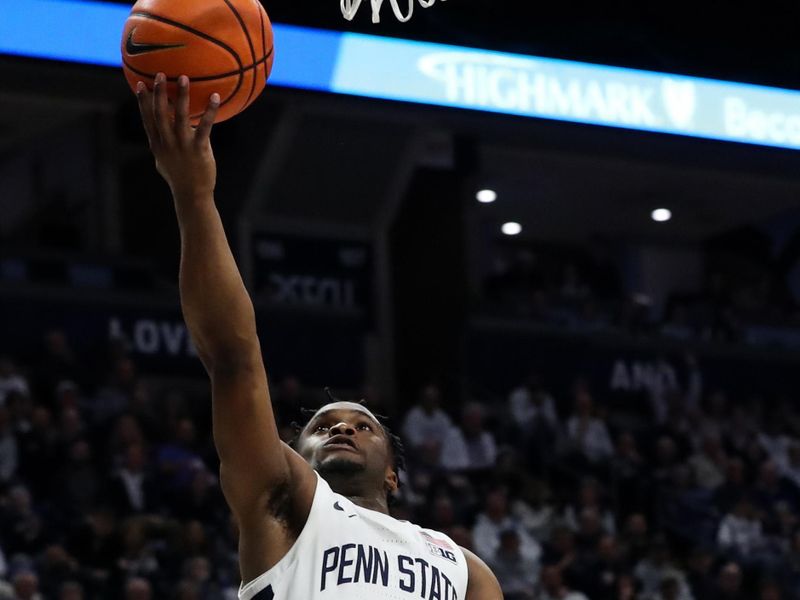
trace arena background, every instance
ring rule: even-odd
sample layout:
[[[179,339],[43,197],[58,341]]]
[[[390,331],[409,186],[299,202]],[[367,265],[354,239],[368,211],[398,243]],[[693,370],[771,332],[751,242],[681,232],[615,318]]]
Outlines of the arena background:
[[[280,26],[276,62],[283,85],[274,85],[245,113],[215,128],[213,140],[219,167],[217,202],[257,312],[264,357],[285,439],[292,437],[291,422],[325,401],[324,385],[343,398],[364,398],[406,437],[410,462],[395,514],[448,533],[490,562],[510,599],[800,599],[800,413],[796,391],[800,337],[800,58],[794,27],[800,10],[795,4],[546,4],[442,0],[399,25],[386,5],[380,25],[371,23],[366,4],[351,24],[342,19],[336,0],[264,5]],[[155,172],[134,101],[119,68],[36,53],[37,44],[70,48],[94,39],[90,21],[38,22],[28,17],[63,0],[24,0],[0,10],[0,598],[235,598],[237,586],[236,533],[219,491],[210,426],[210,390],[181,318],[177,292],[178,236],[168,188]],[[449,106],[426,100],[427,88],[405,89],[407,67],[354,52],[346,58],[354,93],[318,85],[326,56],[306,54],[291,33],[319,30],[364,33],[405,52],[399,38],[467,48],[486,77],[486,50],[571,62],[536,62],[551,74],[552,118],[521,117],[519,107],[457,94]],[[648,121],[649,92],[600,126],[583,123],[570,90],[608,89],[634,75],[601,66],[647,71],[666,112]],[[726,132],[704,136],[706,79],[731,83],[718,94],[766,99],[725,118]],[[493,204],[475,200],[482,189],[497,191]],[[500,227],[519,222],[521,234],[507,237]],[[656,208],[672,211],[668,222],[652,220]],[[571,89],[576,62],[589,69]],[[100,3],[72,3],[88,15]]]

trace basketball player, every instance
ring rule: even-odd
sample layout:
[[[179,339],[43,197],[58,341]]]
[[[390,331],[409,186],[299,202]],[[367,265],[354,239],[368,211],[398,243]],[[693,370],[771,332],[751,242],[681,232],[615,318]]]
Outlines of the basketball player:
[[[220,100],[214,93],[196,130],[189,125],[189,80],[181,76],[173,119],[163,73],[157,76],[152,93],[141,82],[137,89],[140,112],[158,170],[171,187],[181,238],[180,290],[183,315],[211,381],[213,398],[213,435],[221,463],[221,487],[240,529],[239,556],[242,581],[238,597],[243,600],[398,600],[416,598],[431,600],[502,600],[499,583],[484,562],[443,534],[389,517],[387,497],[398,489],[391,439],[374,415],[359,403],[335,402],[321,408],[301,432],[294,450],[279,439],[260,350],[253,307],[230,250],[214,200],[216,168],[209,137]]]

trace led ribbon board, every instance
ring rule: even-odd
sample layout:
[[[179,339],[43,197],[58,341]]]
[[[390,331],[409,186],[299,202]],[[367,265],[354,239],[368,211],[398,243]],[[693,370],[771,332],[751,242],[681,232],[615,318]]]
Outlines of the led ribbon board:
[[[507,114],[796,149],[800,149],[800,92],[759,86],[443,45],[348,33],[319,30],[275,24],[276,59],[270,83],[274,85]],[[120,67],[119,37],[130,8],[124,5],[76,0],[20,0],[4,4],[0,21],[0,53]]]

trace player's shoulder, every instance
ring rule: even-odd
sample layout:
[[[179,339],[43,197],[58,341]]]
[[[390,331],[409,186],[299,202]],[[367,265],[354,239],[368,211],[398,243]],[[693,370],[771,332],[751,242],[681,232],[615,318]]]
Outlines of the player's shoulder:
[[[486,563],[478,556],[466,548],[459,547],[465,557],[468,573],[468,579],[467,594],[465,600],[473,600],[477,599],[486,600],[503,600],[503,595],[500,585],[495,575]]]

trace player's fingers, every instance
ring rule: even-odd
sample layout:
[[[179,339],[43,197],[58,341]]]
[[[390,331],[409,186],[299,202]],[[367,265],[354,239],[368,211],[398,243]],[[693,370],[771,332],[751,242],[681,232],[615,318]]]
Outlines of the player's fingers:
[[[151,94],[144,83],[140,81],[137,83],[136,92],[141,118],[151,149],[156,149],[160,142],[160,138],[155,126]]]
[[[195,139],[198,144],[202,144],[208,139],[218,111],[220,103],[220,97],[218,93],[213,93],[210,97],[208,105],[199,123],[195,133]]]
[[[162,73],[158,73],[155,79],[154,87],[153,100],[154,117],[156,128],[159,134],[162,144],[168,146],[174,144],[174,134],[172,130],[170,119],[170,112],[166,87],[166,76]]]
[[[175,109],[176,120],[175,124],[176,128],[176,132],[182,142],[187,142],[191,137],[191,131],[189,119],[189,112],[190,84],[189,79],[186,75],[181,75],[178,80],[178,94]]]

